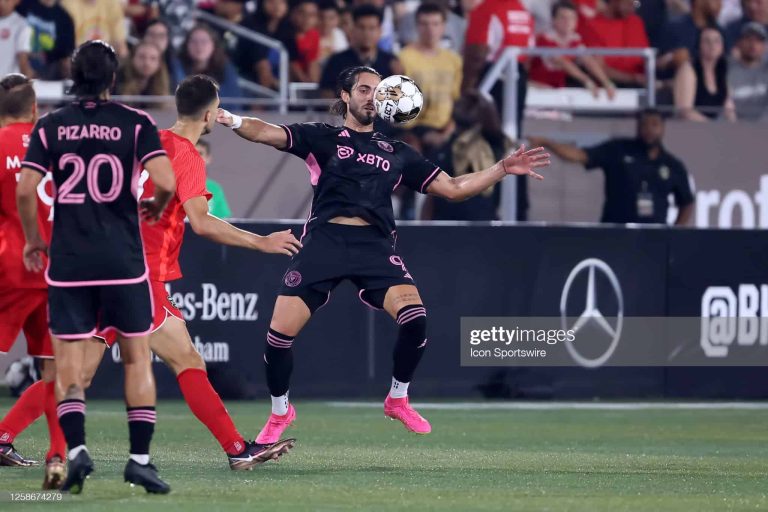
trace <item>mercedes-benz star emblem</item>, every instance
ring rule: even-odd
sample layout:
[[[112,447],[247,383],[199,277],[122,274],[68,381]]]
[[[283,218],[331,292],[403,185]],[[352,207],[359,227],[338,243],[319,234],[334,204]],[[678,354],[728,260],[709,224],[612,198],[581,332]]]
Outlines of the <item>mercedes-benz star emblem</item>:
[[[595,358],[588,358],[579,353],[572,342],[567,342],[565,346],[575,361],[583,367],[592,368],[600,367],[611,357],[617,346],[620,339],[623,322],[623,296],[619,281],[610,266],[602,260],[594,258],[590,258],[582,261],[571,270],[563,289],[560,302],[561,325],[564,330],[572,330],[577,333],[587,324],[592,321],[611,338],[611,343],[603,354]],[[615,325],[611,324],[600,311],[596,289],[595,272],[601,273],[608,279],[616,296],[616,302],[618,306]],[[571,327],[567,325],[568,321],[567,306],[569,296],[575,279],[582,271],[588,271],[586,294],[585,309]]]

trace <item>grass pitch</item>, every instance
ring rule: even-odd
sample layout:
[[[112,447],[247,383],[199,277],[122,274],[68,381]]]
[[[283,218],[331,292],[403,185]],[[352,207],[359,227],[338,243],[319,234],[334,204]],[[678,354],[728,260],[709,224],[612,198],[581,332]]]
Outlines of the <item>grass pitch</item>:
[[[279,464],[269,463],[251,472],[231,472],[218,445],[181,402],[162,401],[158,407],[158,424],[152,448],[154,461],[174,490],[167,496],[151,496],[122,482],[122,470],[127,458],[127,429],[123,405],[118,402],[91,401],[88,405],[87,440],[97,469],[86,483],[84,493],[60,503],[8,503],[7,492],[0,502],[0,510],[58,510],[217,511],[221,510],[320,511],[400,511],[549,510],[553,511],[768,510],[768,409],[643,410],[503,410],[423,409],[423,413],[433,424],[433,433],[427,436],[411,435],[398,423],[385,420],[380,407],[339,407],[317,402],[297,402],[298,423],[287,432],[299,440],[295,450]],[[41,468],[0,468],[0,491],[38,491],[43,477]],[[227,405],[243,434],[253,438],[268,415],[268,403],[233,403]],[[28,457],[43,457],[47,446],[45,423],[41,419],[15,442],[18,449]],[[5,413],[11,401],[0,399],[0,411]]]

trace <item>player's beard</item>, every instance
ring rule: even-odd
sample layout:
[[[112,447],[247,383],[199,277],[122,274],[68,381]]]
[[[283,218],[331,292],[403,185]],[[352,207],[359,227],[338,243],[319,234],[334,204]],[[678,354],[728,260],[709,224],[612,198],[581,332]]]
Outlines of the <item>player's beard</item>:
[[[350,105],[350,114],[354,117],[357,122],[363,126],[368,126],[372,124],[376,116],[375,107],[372,102],[356,108]]]

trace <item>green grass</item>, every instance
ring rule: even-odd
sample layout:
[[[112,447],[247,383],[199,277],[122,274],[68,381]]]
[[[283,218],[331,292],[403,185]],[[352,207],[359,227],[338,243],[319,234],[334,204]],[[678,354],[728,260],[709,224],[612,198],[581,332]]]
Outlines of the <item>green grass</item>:
[[[287,432],[300,440],[294,451],[279,464],[269,463],[252,472],[231,473],[217,444],[180,402],[161,401],[153,451],[154,461],[174,490],[168,497],[149,496],[122,483],[121,474],[127,455],[127,429],[121,403],[92,401],[88,406],[88,442],[97,470],[86,483],[84,494],[59,504],[0,504],[0,509],[37,510],[179,510],[364,511],[394,511],[549,510],[553,511],[768,510],[768,410],[520,411],[426,410],[434,431],[428,436],[413,436],[396,423],[385,421],[379,408],[334,408],[322,403],[297,403],[298,424]],[[0,468],[0,490],[37,491],[41,482],[41,468]],[[266,403],[229,403],[229,410],[246,436],[254,436],[267,415]],[[47,446],[44,421],[39,421],[15,443],[19,451],[30,457],[42,457]],[[6,411],[10,401],[2,400],[0,411]]]

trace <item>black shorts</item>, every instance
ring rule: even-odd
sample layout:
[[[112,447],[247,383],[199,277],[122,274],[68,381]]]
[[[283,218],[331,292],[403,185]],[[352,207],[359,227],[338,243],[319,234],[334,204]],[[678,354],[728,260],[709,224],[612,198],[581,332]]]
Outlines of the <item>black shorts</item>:
[[[114,330],[124,337],[135,337],[149,334],[152,326],[153,310],[152,298],[148,280],[136,284],[74,287],[48,286],[49,324],[52,335],[64,339],[80,339],[92,336],[98,331],[107,331]]]
[[[313,312],[330,298],[330,292],[345,279],[350,279],[359,290],[359,298],[368,305],[380,310],[383,306],[383,294],[374,292],[385,290],[393,286],[406,284],[415,285],[415,281],[395,249],[393,239],[384,235],[378,228],[371,226],[354,226],[326,223],[315,227],[303,240],[303,248],[294,256],[284,276],[279,295],[300,296]]]

